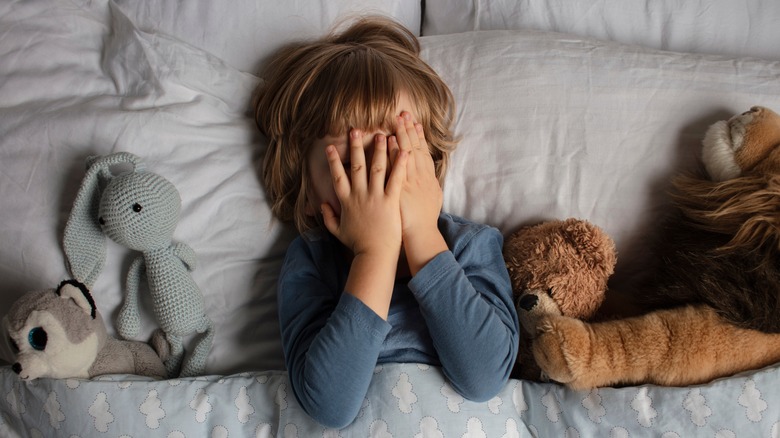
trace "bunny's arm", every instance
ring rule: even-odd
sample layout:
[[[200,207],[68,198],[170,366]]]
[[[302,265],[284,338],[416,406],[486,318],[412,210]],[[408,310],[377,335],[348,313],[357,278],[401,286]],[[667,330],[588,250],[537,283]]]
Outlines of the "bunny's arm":
[[[178,257],[185,265],[189,271],[194,271],[196,267],[197,262],[196,255],[193,249],[187,245],[183,243],[175,243],[172,247],[172,251],[174,255]]]
[[[139,299],[138,295],[140,279],[145,270],[144,258],[142,254],[135,258],[130,267],[126,279],[126,294],[124,302],[120,310],[117,320],[117,330],[120,336],[125,339],[134,339],[138,334],[140,330]]]

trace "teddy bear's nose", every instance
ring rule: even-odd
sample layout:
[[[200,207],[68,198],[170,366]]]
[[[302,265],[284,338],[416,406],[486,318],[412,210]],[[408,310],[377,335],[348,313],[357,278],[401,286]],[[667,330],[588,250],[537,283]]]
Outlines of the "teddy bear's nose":
[[[99,217],[98,220],[100,225],[105,225],[105,219],[104,221],[103,217]]]
[[[520,298],[518,303],[519,307],[527,311],[531,310],[537,305],[538,301],[538,296],[529,294]]]
[[[12,365],[12,369],[16,374],[20,374],[21,370],[22,372],[22,367],[20,363],[17,362]]]

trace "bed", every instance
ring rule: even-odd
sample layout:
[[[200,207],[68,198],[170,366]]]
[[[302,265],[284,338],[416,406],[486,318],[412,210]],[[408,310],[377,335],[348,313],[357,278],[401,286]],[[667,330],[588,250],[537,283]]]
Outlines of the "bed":
[[[444,210],[497,227],[507,235],[519,226],[556,218],[579,217],[600,225],[616,242],[620,260],[610,290],[629,294],[646,256],[642,242],[668,204],[664,193],[672,174],[698,166],[700,142],[707,125],[758,104],[780,110],[780,3],[771,0],[706,2],[590,0],[562,1],[419,0],[286,2],[237,0],[230,3],[114,0],[8,1],[0,5],[0,169],[0,318],[24,292],[52,287],[68,276],[61,244],[64,227],[89,156],[127,150],[143,158],[147,166],[175,184],[182,196],[182,216],[174,237],[195,249],[199,266],[193,273],[217,331],[204,376],[160,381],[129,375],[108,375],[93,379],[41,379],[23,383],[9,367],[9,351],[3,350],[0,371],[0,436],[233,437],[237,436],[508,437],[533,436],[780,437],[780,364],[692,387],[666,388],[649,385],[574,392],[556,384],[511,380],[496,398],[482,404],[461,399],[435,368],[411,363],[379,366],[357,420],[344,430],[327,430],[310,420],[293,399],[284,368],[276,310],[276,279],[286,247],[296,233],[272,219],[257,173],[265,145],[250,116],[250,98],[260,67],[276,48],[295,39],[317,36],[350,16],[379,13],[394,17],[421,36],[424,57],[448,82],[458,104],[455,129],[461,139],[444,186]],[[110,243],[106,265],[92,290],[112,334],[130,253]],[[149,336],[156,323],[145,315],[143,336]]]

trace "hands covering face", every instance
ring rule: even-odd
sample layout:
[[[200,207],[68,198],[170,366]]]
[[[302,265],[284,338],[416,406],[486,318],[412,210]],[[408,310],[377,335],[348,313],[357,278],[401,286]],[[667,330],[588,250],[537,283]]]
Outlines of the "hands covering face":
[[[435,168],[421,124],[413,122],[411,114],[406,111],[396,118],[395,134],[388,137],[378,133],[373,140],[374,149],[370,165],[366,160],[361,131],[354,129],[349,132],[349,150],[350,164],[346,170],[334,146],[330,145],[325,149],[335,193],[342,207],[339,216],[327,202],[321,205],[325,227],[357,255],[368,252],[392,250],[399,251],[403,242],[424,231],[437,230],[437,220],[442,206],[443,194],[435,173]]]

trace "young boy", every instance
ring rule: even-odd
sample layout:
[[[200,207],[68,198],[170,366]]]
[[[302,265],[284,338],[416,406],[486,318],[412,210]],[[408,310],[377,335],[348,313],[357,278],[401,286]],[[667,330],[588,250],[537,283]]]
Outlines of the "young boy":
[[[467,399],[484,402],[497,394],[509,378],[517,353],[519,328],[509,279],[502,255],[502,236],[496,229],[442,213],[442,184],[450,152],[455,148],[450,126],[455,108],[447,85],[419,56],[420,47],[415,35],[391,20],[376,17],[359,20],[343,32],[285,48],[272,61],[257,92],[255,109],[258,127],[268,140],[263,178],[274,214],[281,220],[293,222],[301,234],[290,246],[279,279],[279,313],[285,358],[293,391],[302,408],[324,426],[340,428],[352,422],[360,410],[376,364],[389,362],[414,362],[439,366],[455,390]]]

